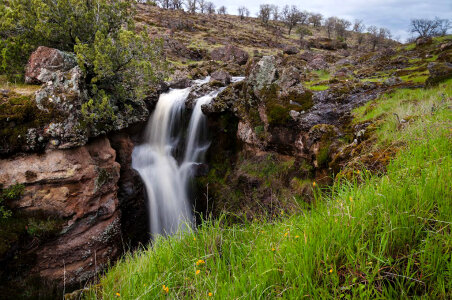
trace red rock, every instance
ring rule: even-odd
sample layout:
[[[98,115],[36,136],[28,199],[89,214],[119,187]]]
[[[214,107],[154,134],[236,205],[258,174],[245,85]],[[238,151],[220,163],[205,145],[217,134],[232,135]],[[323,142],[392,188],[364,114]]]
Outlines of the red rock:
[[[26,83],[33,84],[41,84],[48,81],[50,79],[48,75],[53,72],[60,70],[61,71],[67,71],[77,65],[76,61],[73,55],[64,52],[57,49],[40,46],[31,55],[28,63],[26,67],[25,79]]]
[[[62,285],[64,277],[67,285],[72,285],[90,278],[107,266],[108,262],[117,258],[121,248],[120,239],[120,213],[118,208],[117,183],[119,178],[120,166],[115,160],[116,155],[107,138],[99,138],[81,147],[65,150],[52,150],[42,154],[25,155],[11,159],[0,160],[0,185],[7,187],[15,183],[20,183],[27,186],[21,199],[8,204],[16,211],[20,211],[28,213],[38,211],[43,214],[56,217],[64,222],[62,231],[52,240],[39,245],[35,251],[36,255],[36,263],[32,268],[32,273],[38,274],[43,278]]]

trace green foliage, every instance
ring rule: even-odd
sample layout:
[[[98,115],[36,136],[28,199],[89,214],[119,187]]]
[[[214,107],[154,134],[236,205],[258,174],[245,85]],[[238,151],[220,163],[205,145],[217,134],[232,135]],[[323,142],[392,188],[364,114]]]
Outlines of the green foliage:
[[[12,212],[5,207],[1,204],[5,201],[11,201],[16,200],[20,198],[24,190],[25,186],[22,184],[15,184],[5,189],[0,192],[0,218],[5,219],[11,216]]]
[[[0,4],[0,13],[2,17],[0,21],[0,35],[1,39],[0,48],[1,57],[0,72],[7,74],[11,77],[23,77],[24,67],[31,52],[41,45],[72,52],[77,41],[90,44],[94,42],[95,35],[98,31],[106,33],[117,31],[125,25],[130,26],[132,13],[130,1],[108,0],[95,0],[91,1],[79,0],[1,0]]]

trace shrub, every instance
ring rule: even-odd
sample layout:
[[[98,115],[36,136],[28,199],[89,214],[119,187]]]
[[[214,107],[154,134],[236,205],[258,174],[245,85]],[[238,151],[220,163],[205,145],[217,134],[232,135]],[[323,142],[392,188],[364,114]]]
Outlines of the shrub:
[[[6,219],[7,218],[11,216],[12,212],[1,204],[5,201],[9,201],[16,200],[20,198],[25,188],[23,184],[16,184],[7,188],[0,192],[0,218]]]

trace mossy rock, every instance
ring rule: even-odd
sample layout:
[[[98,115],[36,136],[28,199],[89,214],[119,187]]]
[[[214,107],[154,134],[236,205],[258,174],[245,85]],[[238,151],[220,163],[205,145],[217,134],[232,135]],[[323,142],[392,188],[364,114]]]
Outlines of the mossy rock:
[[[52,121],[59,120],[65,117],[60,113],[53,109],[51,104],[46,105],[47,110],[42,110],[38,108],[34,100],[34,95],[30,96],[29,95],[25,96],[11,92],[0,97],[0,142],[4,148],[0,149],[0,155],[22,150],[24,145],[27,143],[26,137],[29,129],[34,128],[40,128]]]

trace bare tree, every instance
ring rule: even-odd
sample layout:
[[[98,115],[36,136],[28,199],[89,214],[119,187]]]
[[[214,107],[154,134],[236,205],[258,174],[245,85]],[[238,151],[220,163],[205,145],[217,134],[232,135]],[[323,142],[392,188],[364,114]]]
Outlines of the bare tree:
[[[197,7],[197,0],[184,0],[186,1],[185,4],[187,11],[191,14],[192,14],[196,13]]]
[[[346,42],[349,33],[348,30],[350,28],[351,24],[351,22],[347,20],[343,19],[336,19],[336,23],[335,24],[334,29],[338,38],[343,38]]]
[[[419,37],[428,37],[441,36],[447,34],[447,32],[451,27],[450,21],[445,19],[439,19],[437,16],[434,20],[424,19],[412,19],[410,23],[410,32],[417,35]]]
[[[271,5],[267,4],[261,4],[260,7],[258,15],[258,17],[262,22],[265,26],[267,26],[270,19],[271,11]]]
[[[169,9],[171,5],[171,0],[158,0],[156,1],[159,6],[164,9]]]
[[[293,5],[290,8],[287,4],[282,11],[282,15],[284,23],[285,23],[288,28],[288,34],[290,35],[293,28],[299,23],[301,18],[300,14],[301,14],[297,7]]]
[[[183,0],[171,0],[171,9],[178,10],[182,10],[183,8]]]
[[[215,7],[214,3],[210,2],[206,2],[205,6],[206,12],[207,14],[211,15],[215,14]]]
[[[241,21],[242,20],[246,17],[244,16],[248,17],[250,12],[249,11],[245,6],[242,6],[238,8],[238,13],[240,17]]]
[[[361,45],[364,40],[364,35],[363,33],[365,29],[365,26],[362,20],[358,19],[355,19],[353,26],[353,30],[357,35],[357,41],[358,47]]]
[[[323,15],[319,13],[310,13],[308,20],[309,24],[310,24],[314,27],[319,27],[321,26],[322,18],[323,20]]]
[[[206,1],[204,0],[198,0],[198,8],[200,13],[203,14],[206,12]]]
[[[386,28],[378,28],[375,26],[369,26],[367,30],[369,34],[369,41],[372,48],[372,51],[374,51],[378,45],[382,44],[386,41],[390,39],[392,35],[391,34],[390,30]]]
[[[336,26],[337,20],[337,18],[335,17],[329,17],[329,18],[325,20],[325,24],[324,25],[326,29],[328,36],[328,38],[331,38],[331,35],[334,31]]]
[[[303,12],[299,12],[300,16],[300,20],[299,23],[303,25],[307,25],[308,23],[308,21],[310,14],[308,11],[304,10]]]
[[[279,8],[277,5],[271,5],[271,12],[272,18],[274,21],[278,21],[280,17]]]
[[[304,37],[307,35],[311,35],[312,34],[309,29],[304,26],[301,26],[297,28],[296,32],[298,33],[300,41],[300,45],[303,46]]]
[[[227,11],[227,8],[225,6],[221,6],[218,10],[218,12],[217,10],[218,14],[226,15]]]

